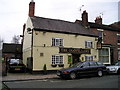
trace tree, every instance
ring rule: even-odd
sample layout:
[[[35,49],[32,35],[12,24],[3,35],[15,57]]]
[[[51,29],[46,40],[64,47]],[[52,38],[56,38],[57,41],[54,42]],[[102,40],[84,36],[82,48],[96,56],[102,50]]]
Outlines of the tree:
[[[19,44],[20,39],[19,35],[14,35],[12,39],[12,43]]]

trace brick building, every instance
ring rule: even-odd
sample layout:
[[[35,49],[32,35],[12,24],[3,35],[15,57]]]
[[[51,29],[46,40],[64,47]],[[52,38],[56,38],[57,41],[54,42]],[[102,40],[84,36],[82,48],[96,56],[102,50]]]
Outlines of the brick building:
[[[82,14],[83,15],[86,17],[82,18],[82,21],[78,20],[75,21],[75,22],[83,25],[84,27],[89,28],[97,35],[99,36],[98,40],[100,43],[98,45],[102,46],[100,47],[98,52],[99,60],[100,61],[101,61],[105,64],[112,64],[116,62],[118,60],[120,60],[120,21],[118,22],[116,22],[110,25],[106,25],[102,24],[102,20],[101,16],[97,17],[95,20],[95,22],[88,22],[88,14],[85,10]]]

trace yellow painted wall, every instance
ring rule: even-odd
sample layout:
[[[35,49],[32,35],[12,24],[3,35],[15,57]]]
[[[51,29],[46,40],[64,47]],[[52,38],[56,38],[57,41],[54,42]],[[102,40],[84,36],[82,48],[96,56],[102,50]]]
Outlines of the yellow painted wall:
[[[34,28],[32,26],[32,24],[29,16],[26,24],[26,27],[24,33],[23,46],[23,62],[26,66],[27,58],[27,57],[31,57],[31,42],[32,34],[28,34],[27,29],[28,28],[32,28],[30,29]]]
[[[54,33],[50,32],[34,31],[33,35],[34,37],[33,42],[34,40],[33,44],[34,42],[33,48],[34,46],[33,51],[33,70],[43,70],[43,67],[45,63],[47,66],[47,70],[54,70],[62,68],[60,67],[53,67],[51,66],[52,60],[52,55],[63,55],[64,57],[64,67],[68,67],[69,66],[68,61],[68,55],[72,55],[70,54],[65,54],[59,53],[59,47],[56,47],[52,46],[52,38],[62,38],[63,40],[63,46],[69,48],[85,48],[85,41],[92,41],[94,43],[93,48],[92,50],[91,48],[91,55],[95,57],[94,60],[98,60],[98,51],[96,49],[96,44],[95,37],[90,37],[78,35],[78,36],[70,34]],[[87,54],[82,54],[80,58],[81,58],[85,59],[85,55]],[[40,56],[40,53],[43,53],[43,56]],[[88,55],[90,55],[89,53]]]

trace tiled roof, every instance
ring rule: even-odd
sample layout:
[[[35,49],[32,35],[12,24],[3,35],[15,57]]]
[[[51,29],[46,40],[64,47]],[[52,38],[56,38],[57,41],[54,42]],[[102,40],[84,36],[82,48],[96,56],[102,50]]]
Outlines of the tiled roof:
[[[120,32],[120,29],[115,27],[112,27],[109,25],[100,24],[89,22],[90,28],[95,28],[107,30],[116,31]]]
[[[70,22],[56,19],[52,19],[40,17],[35,17],[37,16],[33,17],[30,17],[34,28],[34,30],[38,30],[41,31],[42,30],[50,32],[55,32],[64,33],[75,34],[89,36],[97,36],[89,29],[84,27],[80,24],[74,22]]]
[[[20,53],[22,52],[22,45],[21,44],[17,44],[7,43],[3,43],[3,46],[2,53],[17,53],[15,52]]]

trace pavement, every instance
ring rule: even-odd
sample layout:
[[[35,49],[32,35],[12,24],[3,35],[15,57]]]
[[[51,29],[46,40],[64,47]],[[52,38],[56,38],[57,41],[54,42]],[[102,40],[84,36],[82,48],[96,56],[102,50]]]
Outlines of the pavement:
[[[22,80],[33,80],[44,79],[55,78],[59,77],[55,74],[57,73],[49,73],[51,74],[48,73],[47,75],[41,74],[37,74],[23,73],[7,73],[7,76],[2,76],[2,73],[4,68],[2,68],[2,64],[3,65],[0,61],[0,82],[3,81],[9,81]]]
[[[49,74],[45,75],[41,74],[37,74],[23,73],[8,73],[7,76],[2,76],[2,80],[1,78],[0,80],[5,81],[12,81],[21,80],[19,81],[24,80],[33,80],[46,79],[54,78],[58,78],[59,77],[55,74]]]

